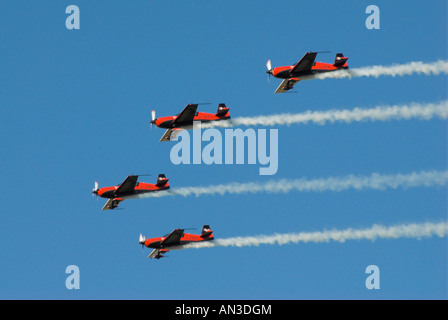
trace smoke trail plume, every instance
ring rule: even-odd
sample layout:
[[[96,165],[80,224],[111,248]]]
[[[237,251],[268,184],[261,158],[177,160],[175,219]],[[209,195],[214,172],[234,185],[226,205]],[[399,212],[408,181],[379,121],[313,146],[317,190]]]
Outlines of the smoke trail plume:
[[[346,123],[370,121],[411,120],[409,119],[426,120],[430,120],[435,118],[444,119],[448,119],[448,101],[444,101],[439,103],[431,103],[425,104],[413,103],[406,105],[378,106],[374,108],[365,109],[361,108],[350,109],[336,109],[325,111],[307,111],[295,114],[288,113],[263,116],[234,118],[228,121],[213,122],[202,124],[201,128],[242,126],[255,126],[259,125],[266,126],[270,126],[314,123],[320,125],[339,122]]]
[[[444,237],[448,235],[448,225],[446,222],[434,223],[427,222],[425,223],[417,223],[388,226],[374,225],[370,228],[364,229],[329,230],[312,232],[286,233],[282,234],[235,237],[186,245],[185,248],[225,247],[240,247],[264,245],[279,245],[303,243],[320,243],[333,241],[336,242],[344,242],[348,240],[365,240],[388,239],[411,238],[421,239],[435,236]]]
[[[363,77],[373,77],[377,78],[381,76],[402,76],[416,74],[422,74],[427,76],[431,75],[448,74],[448,61],[440,60],[431,63],[417,62],[412,62],[405,64],[397,64],[389,66],[381,66],[381,65],[350,69],[343,69],[332,72],[323,73],[316,76],[317,79]]]
[[[448,171],[421,171],[408,174],[383,175],[375,173],[368,176],[361,176],[351,175],[339,177],[333,177],[313,179],[299,178],[301,179],[289,179],[271,180],[264,183],[260,182],[234,183],[207,186],[203,187],[187,187],[171,189],[167,191],[158,192],[143,194],[138,197],[142,198],[151,197],[176,196],[180,196],[187,197],[192,196],[215,195],[259,193],[287,193],[295,191],[298,192],[322,192],[329,191],[338,192],[351,189],[358,190],[362,190],[369,189],[378,190],[419,187],[443,186],[447,184],[448,176]]]

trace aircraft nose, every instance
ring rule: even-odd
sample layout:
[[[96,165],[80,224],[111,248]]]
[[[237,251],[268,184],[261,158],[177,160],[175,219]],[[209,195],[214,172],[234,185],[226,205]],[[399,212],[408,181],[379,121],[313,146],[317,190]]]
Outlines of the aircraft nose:
[[[103,197],[103,196],[105,192],[105,190],[98,189],[100,190],[97,190],[96,194],[101,197]]]

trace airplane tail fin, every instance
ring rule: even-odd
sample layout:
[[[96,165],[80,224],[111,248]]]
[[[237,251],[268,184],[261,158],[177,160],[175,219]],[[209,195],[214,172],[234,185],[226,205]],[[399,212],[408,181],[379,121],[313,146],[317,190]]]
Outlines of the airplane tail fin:
[[[338,67],[340,67],[344,65],[348,59],[348,57],[343,57],[345,56],[341,53],[337,53],[335,59],[333,66]]]
[[[217,112],[216,115],[218,117],[222,117],[226,115],[227,115],[228,112],[230,108],[227,108],[225,104],[224,103],[220,103],[218,106]]]
[[[169,179],[167,178],[166,178],[164,174],[159,174],[157,181],[156,186],[161,187],[165,186],[166,185],[167,185]]]
[[[204,225],[202,229],[201,236],[203,238],[209,238],[213,239],[213,231],[211,230],[209,225]]]

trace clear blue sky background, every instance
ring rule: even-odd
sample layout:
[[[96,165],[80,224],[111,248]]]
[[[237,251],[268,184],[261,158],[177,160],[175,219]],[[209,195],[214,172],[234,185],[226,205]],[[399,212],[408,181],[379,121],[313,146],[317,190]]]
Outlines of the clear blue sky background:
[[[105,199],[93,200],[90,193],[96,179],[102,187],[120,183],[129,174],[152,173],[140,181],[153,182],[160,172],[170,177],[171,188],[287,178],[311,178],[375,172],[389,174],[426,170],[447,170],[447,124],[442,120],[287,126],[279,127],[279,170],[274,177],[258,176],[259,165],[173,165],[168,155],[173,144],[158,142],[164,130],[149,127],[150,111],[156,108],[158,117],[177,113],[190,102],[213,102],[200,110],[214,112],[218,103],[226,102],[233,117],[396,104],[438,102],[447,99],[447,75],[315,80],[298,83],[295,94],[273,95],[280,80],[273,78],[268,85],[265,64],[270,57],[274,66],[294,64],[309,50],[331,50],[316,60],[331,63],[336,52],[344,52],[351,68],[418,61],[430,62],[447,58],[447,1],[406,1],[282,1],[71,1],[3,1],[0,7],[0,33],[1,179],[2,207],[0,213],[0,298],[104,299],[382,299],[447,298],[447,238],[384,240],[335,243],[171,251],[168,259],[148,260],[138,244],[138,235],[159,236],[179,227],[198,227],[210,223],[216,238],[330,229],[363,228],[373,225],[447,220],[446,188],[416,188],[404,190],[238,195],[126,200],[118,211],[101,212]],[[78,4],[81,14],[81,30],[65,29],[65,7]],[[366,6],[376,3],[381,11],[381,30],[366,30]],[[81,269],[81,290],[67,290],[65,268],[73,263]],[[367,290],[365,268],[374,263],[381,270],[381,290]]]

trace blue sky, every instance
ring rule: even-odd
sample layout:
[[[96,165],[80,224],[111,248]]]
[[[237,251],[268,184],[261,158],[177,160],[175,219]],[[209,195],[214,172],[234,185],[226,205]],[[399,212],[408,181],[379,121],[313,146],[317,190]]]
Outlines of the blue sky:
[[[334,243],[170,251],[168,259],[148,260],[138,244],[138,235],[160,236],[176,228],[211,226],[216,238],[330,229],[365,228],[375,224],[391,224],[447,220],[446,187],[311,193],[255,194],[126,200],[118,211],[101,212],[105,199],[93,200],[90,192],[96,179],[102,187],[120,183],[129,174],[152,173],[140,181],[154,182],[158,173],[165,173],[173,188],[287,178],[314,178],[354,174],[367,175],[373,172],[391,174],[425,170],[447,170],[447,122],[437,119],[344,124],[279,126],[279,168],[275,177],[258,176],[259,165],[172,165],[169,155],[173,144],[158,142],[164,130],[149,127],[150,111],[155,108],[159,117],[177,113],[190,102],[212,102],[199,108],[213,113],[218,103],[226,103],[233,117],[262,115],[395,104],[439,102],[447,99],[447,75],[314,80],[297,83],[296,94],[273,95],[280,79],[267,80],[265,64],[269,58],[274,66],[294,64],[308,51],[332,51],[318,55],[317,61],[332,62],[337,51],[346,54],[350,68],[422,61],[447,60],[446,2],[440,0],[428,6],[424,1],[357,1],[341,2],[265,1],[131,1],[9,1],[0,5],[1,111],[1,171],[2,181],[0,298],[5,299],[356,299],[447,299],[447,238],[353,241]],[[365,268],[373,263],[381,269],[381,290],[367,290]],[[80,30],[65,29],[65,8],[73,3],[80,8]],[[65,267],[77,264],[81,274],[80,290],[66,290]],[[367,30],[365,8],[372,3],[380,7],[380,30]]]

